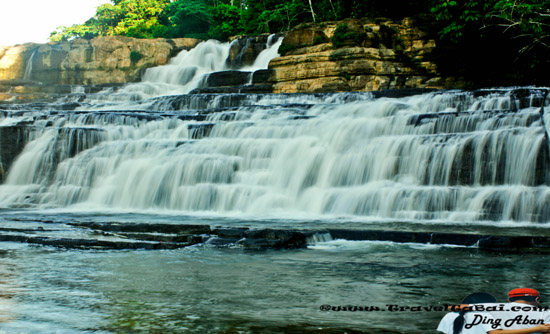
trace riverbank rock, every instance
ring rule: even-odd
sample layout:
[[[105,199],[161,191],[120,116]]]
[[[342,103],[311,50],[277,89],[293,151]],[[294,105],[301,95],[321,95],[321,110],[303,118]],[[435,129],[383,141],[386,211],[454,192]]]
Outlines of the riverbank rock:
[[[95,38],[91,40],[79,39],[71,41],[42,44],[31,43],[7,47],[0,47],[0,80],[5,86],[14,80],[25,83],[38,82],[43,84],[66,85],[94,85],[117,84],[138,81],[146,68],[167,64],[179,51],[191,49],[198,44],[200,40],[187,38],[169,39],[139,39],[121,36],[107,36]],[[6,100],[19,97],[18,95],[4,89],[1,93],[0,100]]]
[[[359,91],[366,91],[411,88],[462,88],[468,84],[456,78],[444,78],[439,74],[435,60],[437,56],[435,34],[431,32],[425,18],[408,18],[398,22],[388,20],[387,19],[351,19],[338,22],[329,22],[314,25],[310,24],[302,25],[287,33],[279,50],[282,56],[272,60],[270,64],[271,75],[269,80],[273,85],[273,93]]]

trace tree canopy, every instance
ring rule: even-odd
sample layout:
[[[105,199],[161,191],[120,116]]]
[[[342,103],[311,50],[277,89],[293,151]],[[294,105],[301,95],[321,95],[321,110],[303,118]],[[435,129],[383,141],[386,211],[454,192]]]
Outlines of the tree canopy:
[[[161,0],[111,0],[111,2],[98,7],[95,16],[82,24],[66,27],[61,27],[51,33],[50,40],[54,41],[67,40],[74,38],[92,38],[97,36],[120,35],[143,38],[172,37],[189,37],[225,39],[232,35],[270,33],[288,30],[301,23],[314,21],[318,22],[370,16],[401,17],[429,10],[428,0],[418,2],[403,0],[314,0]],[[388,7],[388,1],[394,4]]]
[[[348,0],[112,0],[98,7],[95,15],[83,24],[59,28],[51,33],[50,40],[54,41],[69,40],[75,38],[92,38],[97,36],[120,35],[142,38],[164,38],[187,37],[224,40],[231,36],[243,34],[253,35],[289,30],[301,23],[339,20],[347,18],[384,17],[395,19],[422,14],[433,17],[432,23],[439,31],[440,43],[443,49],[447,48],[445,55],[449,69],[454,71],[458,62],[466,72],[486,71],[493,66],[495,72],[503,66],[515,66],[518,72],[528,72],[535,68],[550,69],[550,63],[546,55],[550,49],[550,0]]]

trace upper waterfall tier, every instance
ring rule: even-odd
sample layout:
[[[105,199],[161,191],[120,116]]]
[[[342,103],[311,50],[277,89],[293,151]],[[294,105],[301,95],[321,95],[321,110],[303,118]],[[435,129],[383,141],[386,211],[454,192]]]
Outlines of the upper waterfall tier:
[[[83,207],[100,210],[107,208],[229,212],[254,215],[335,216],[374,217],[381,219],[406,219],[464,221],[502,220],[548,222],[550,193],[548,139],[540,116],[543,90],[505,90],[433,93],[402,98],[375,98],[369,93],[256,95],[187,95],[163,97],[136,102],[132,110],[116,111],[114,105],[104,106],[85,105],[86,111],[65,111],[58,105],[20,105],[2,113],[2,130],[13,127],[27,129],[26,145],[13,163],[0,190],[0,204],[5,207]]]
[[[185,94],[198,87],[208,74],[228,69],[228,61],[230,54],[230,50],[236,42],[223,43],[213,40],[209,40],[200,43],[191,50],[183,50],[166,65],[148,68],[142,77],[141,82],[128,84],[119,89],[110,88],[88,97],[88,102],[95,103],[101,101],[114,102],[135,101],[160,96]],[[272,34],[264,45],[264,50],[258,55],[257,62],[250,66],[241,67],[247,71],[254,71],[267,68],[269,61],[278,55],[277,50],[283,39]],[[247,50],[245,45],[242,50]]]

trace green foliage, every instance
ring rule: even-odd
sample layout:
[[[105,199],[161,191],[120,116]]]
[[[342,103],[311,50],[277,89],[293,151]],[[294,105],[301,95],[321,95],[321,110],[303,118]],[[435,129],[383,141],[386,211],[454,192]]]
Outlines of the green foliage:
[[[532,38],[536,43],[548,38],[548,33],[550,26],[550,0],[518,0],[514,1],[506,0],[436,0],[431,10],[437,20],[444,24],[440,32],[440,37],[456,42],[466,34],[479,34],[484,27],[500,26],[503,30],[511,30],[516,32],[517,37],[525,37]]]
[[[323,34],[324,35],[319,35],[314,38],[313,45],[316,45],[325,43],[329,42],[329,39]]]
[[[233,35],[246,34],[270,33],[289,30],[299,24],[313,21],[313,12],[317,22],[342,19],[350,17],[354,18],[380,15],[388,17],[399,17],[416,13],[426,7],[431,0],[413,1],[409,0],[257,0],[112,0],[109,3],[99,6],[94,17],[83,24],[67,27],[60,27],[50,35],[51,41],[68,40],[75,38],[91,38],[96,36],[119,35],[142,38],[171,37],[192,37],[205,39],[212,38],[223,40]]]
[[[550,47],[550,0],[535,0],[511,1],[499,0],[493,5],[492,9],[487,16],[499,22],[498,24],[515,33],[517,37],[525,40],[525,46],[520,52],[528,51],[533,48],[542,47],[548,50]]]
[[[285,55],[290,51],[295,49],[297,48],[293,46],[288,44],[282,43],[278,50],[278,53],[284,56]]]
[[[435,0],[431,11],[435,16],[440,26],[441,46],[453,52],[447,52],[448,63],[447,67],[455,72],[457,62],[465,75],[477,76],[477,73],[483,73],[485,77],[497,78],[502,77],[501,81],[508,80],[514,84],[518,83],[519,78],[524,78],[526,84],[532,84],[538,80],[544,84],[548,82],[541,73],[550,71],[550,62],[546,56],[550,50],[550,0],[452,0]]]
[[[219,23],[210,25],[208,32],[208,37],[219,40],[225,40],[229,37],[239,34],[242,30],[241,25],[241,13],[239,8],[228,4],[222,4],[210,8],[209,11],[211,22],[215,22]]]
[[[431,9],[437,20],[445,23],[440,32],[440,37],[456,41],[464,34],[466,30],[471,29],[477,30],[482,24],[482,22],[486,15],[494,0],[466,0],[468,1],[460,0],[455,1],[443,0],[438,0]]]
[[[130,55],[130,59],[132,63],[136,63],[143,58],[143,55],[140,53],[136,51],[131,51]]]
[[[52,41],[64,41],[76,38],[80,38],[91,39],[99,35],[94,26],[84,24],[82,25],[74,25],[69,27],[63,26],[58,27],[55,31],[51,32],[49,39]]]
[[[332,39],[332,43],[335,48],[338,48],[350,43],[354,45],[360,45],[364,41],[366,37],[364,33],[359,33],[351,30],[348,25],[344,24],[339,24],[335,30]]]
[[[200,0],[178,0],[171,3],[166,9],[164,15],[169,26],[170,31],[169,33],[170,37],[187,37],[200,38],[204,39],[208,38],[208,32],[210,28],[211,18],[206,1]]]

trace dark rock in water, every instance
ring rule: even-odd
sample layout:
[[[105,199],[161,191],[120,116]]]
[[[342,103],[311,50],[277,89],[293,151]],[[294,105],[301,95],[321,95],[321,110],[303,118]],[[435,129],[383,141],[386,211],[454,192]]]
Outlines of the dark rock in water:
[[[247,85],[240,88],[238,92],[240,93],[253,94],[265,94],[272,93],[272,89],[273,89],[272,85],[268,84],[263,85],[255,84],[253,85]]]
[[[467,234],[445,233],[433,233],[431,238],[430,243],[435,244],[447,244],[454,245],[471,246],[475,245],[482,236],[474,234]]]
[[[297,231],[281,230],[264,229],[262,230],[249,230],[244,233],[244,238],[238,243],[248,249],[260,250],[273,248],[276,249],[286,249],[303,248],[307,246],[307,238],[305,233]]]
[[[232,71],[223,71],[211,73],[204,79],[200,87],[195,89],[190,92],[192,94],[230,94],[235,93],[260,94],[273,93],[273,88],[272,83],[269,82],[272,71],[268,70],[259,70],[254,72],[238,71]]]
[[[263,70],[258,70],[252,73],[252,84],[258,84],[263,85],[268,83],[271,75],[272,75],[273,71],[268,69],[261,69]]]
[[[22,235],[0,235],[0,241],[19,242],[23,242],[31,244],[40,244],[40,245],[66,248],[89,249],[112,249],[116,250],[129,249],[175,249],[189,246],[191,244],[185,243],[144,242],[134,241],[112,241],[108,240],[86,239],[59,238],[41,237],[30,237]]]
[[[211,228],[205,225],[140,224],[134,223],[95,223],[82,222],[66,224],[70,226],[94,229],[88,238],[67,238],[55,236],[56,229],[34,228],[30,229],[8,228],[0,229],[7,234],[0,233],[0,242],[17,242],[67,248],[96,249],[173,249],[202,244],[219,247],[238,246],[248,250],[287,249],[305,248],[314,235],[329,235],[333,239],[340,239],[360,241],[389,241],[397,243],[413,243],[443,245],[455,245],[473,247],[486,251],[513,252],[550,253],[550,236],[501,236],[463,233],[442,233],[402,231],[333,229],[309,231],[265,229],[251,230],[246,227],[223,227]],[[101,235],[102,239],[97,239],[97,234]]]
[[[326,231],[335,239],[358,240],[378,240],[383,241],[404,242],[408,242],[429,243],[431,239],[431,233],[413,232],[391,231],[365,230],[354,230],[332,229]]]
[[[0,128],[0,183],[3,183],[12,164],[17,156],[22,152],[25,145],[26,145],[29,132],[29,128],[22,126],[4,126]]]
[[[237,238],[239,239],[244,237],[246,232],[250,229],[249,228],[243,227],[241,228],[217,228],[212,230],[212,234],[216,235],[219,237],[233,238]]]
[[[195,89],[190,92],[192,94],[235,94],[239,93],[246,94],[265,94],[272,93],[273,86],[269,84],[264,85],[247,85],[237,86],[217,87],[199,88]]]
[[[199,123],[199,124],[194,123],[192,124],[188,124],[188,129],[191,135],[191,139],[201,139],[209,136],[215,124],[213,123],[202,123],[204,124]]]
[[[215,72],[208,75],[204,82],[204,88],[211,87],[239,86],[247,84],[250,82],[252,73],[251,72],[237,71],[222,71],[218,72]]]
[[[250,230],[249,228],[243,227],[238,227],[236,228],[216,228],[212,230],[213,237],[209,239],[206,243],[210,245],[219,247],[235,245],[242,239],[245,237],[245,233]]]
[[[113,223],[83,222],[77,223],[69,223],[69,225],[80,227],[85,227],[97,230],[119,232],[143,232],[147,233],[150,232],[163,233],[186,234],[211,234],[210,226],[206,225],[185,225],[169,224],[153,223],[149,224],[145,223]]]
[[[533,237],[519,236],[515,237],[509,236],[488,236],[479,240],[478,247],[482,249],[497,251],[518,251],[530,249],[535,249],[546,252],[550,251],[550,238],[546,237]]]
[[[380,98],[384,97],[389,98],[399,98],[417,95],[429,93],[438,91],[437,89],[425,88],[404,88],[400,89],[391,89],[376,91],[371,92],[375,98]]]
[[[230,246],[238,244],[236,243],[241,239],[233,238],[224,238],[215,237],[208,239],[205,243],[212,246],[221,247],[225,247]]]

